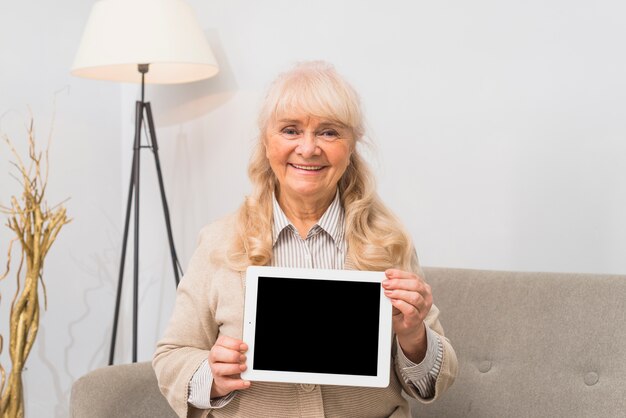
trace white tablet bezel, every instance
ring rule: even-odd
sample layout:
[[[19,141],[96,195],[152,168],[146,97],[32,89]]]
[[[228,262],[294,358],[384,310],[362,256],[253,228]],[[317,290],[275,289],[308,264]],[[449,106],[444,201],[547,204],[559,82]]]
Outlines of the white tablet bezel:
[[[367,282],[381,283],[385,278],[384,272],[361,271],[288,268],[261,266],[252,266],[247,269],[246,276],[244,314],[243,319],[243,341],[248,344],[249,348],[246,354],[248,369],[241,374],[243,380],[308,384],[337,385],[371,387],[387,387],[389,383],[392,337],[392,306],[390,301],[384,294],[381,285],[380,300],[377,376],[372,376],[337,374],[279,371],[255,370],[253,364],[255,345],[254,338],[255,334],[258,281],[258,277],[271,277],[344,281]],[[346,361],[350,361],[349,352],[346,356]]]

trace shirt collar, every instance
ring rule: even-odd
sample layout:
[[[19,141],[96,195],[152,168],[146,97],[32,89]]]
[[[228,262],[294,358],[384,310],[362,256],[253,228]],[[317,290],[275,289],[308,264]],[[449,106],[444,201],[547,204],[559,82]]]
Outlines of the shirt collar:
[[[339,192],[338,190],[330,205],[316,224],[312,229],[317,226],[330,235],[337,247],[341,249],[343,245],[344,231],[344,210],[341,204]],[[274,193],[273,198],[273,245],[276,245],[281,233],[285,228],[289,228],[296,232],[296,230],[282,210]]]

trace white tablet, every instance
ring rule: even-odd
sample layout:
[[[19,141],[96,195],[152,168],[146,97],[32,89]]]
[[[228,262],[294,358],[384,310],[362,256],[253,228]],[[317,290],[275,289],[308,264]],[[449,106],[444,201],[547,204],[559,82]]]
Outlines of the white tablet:
[[[243,341],[250,345],[247,354],[247,370],[241,375],[244,380],[259,381],[373,387],[386,387],[389,383],[392,329],[392,307],[388,298],[384,296],[381,283],[385,278],[384,272],[338,270],[303,269],[253,266],[247,269],[245,292],[245,304],[243,330]]]

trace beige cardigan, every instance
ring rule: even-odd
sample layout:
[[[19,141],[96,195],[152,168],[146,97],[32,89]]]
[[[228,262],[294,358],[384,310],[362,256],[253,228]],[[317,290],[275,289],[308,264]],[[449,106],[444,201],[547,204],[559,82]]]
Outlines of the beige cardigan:
[[[432,402],[452,384],[457,372],[457,361],[454,351],[448,341],[442,337],[443,359],[433,398],[421,399],[414,386],[405,383],[393,365],[389,386],[385,388],[371,388],[254,382],[249,389],[240,391],[227,405],[219,409],[199,410],[187,404],[189,382],[197,369],[208,356],[209,351],[220,334],[242,338],[242,324],[245,274],[229,269],[225,260],[226,244],[234,237],[235,225],[235,216],[231,215],[204,228],[201,232],[198,247],[193,255],[187,271],[178,288],[174,311],[164,335],[158,343],[153,362],[160,389],[176,413],[181,417],[251,417],[338,417],[342,418],[389,417],[405,417],[409,414],[407,402],[401,395],[402,389],[411,396],[425,403]],[[425,321],[432,330],[443,336],[443,330],[438,320],[438,310],[434,305]],[[338,351],[337,355],[350,356],[349,352]],[[346,269],[353,267],[348,259]]]

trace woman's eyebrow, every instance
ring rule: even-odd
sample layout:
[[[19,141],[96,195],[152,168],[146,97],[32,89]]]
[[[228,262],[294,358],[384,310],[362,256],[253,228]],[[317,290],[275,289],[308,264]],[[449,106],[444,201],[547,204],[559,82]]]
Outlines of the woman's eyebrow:
[[[297,119],[290,119],[284,118],[286,119],[278,119],[277,122],[281,124],[300,124],[303,122]]]
[[[328,127],[338,129],[345,129],[348,127],[344,124],[339,122],[331,121],[322,121],[319,125],[320,128],[326,128]]]

